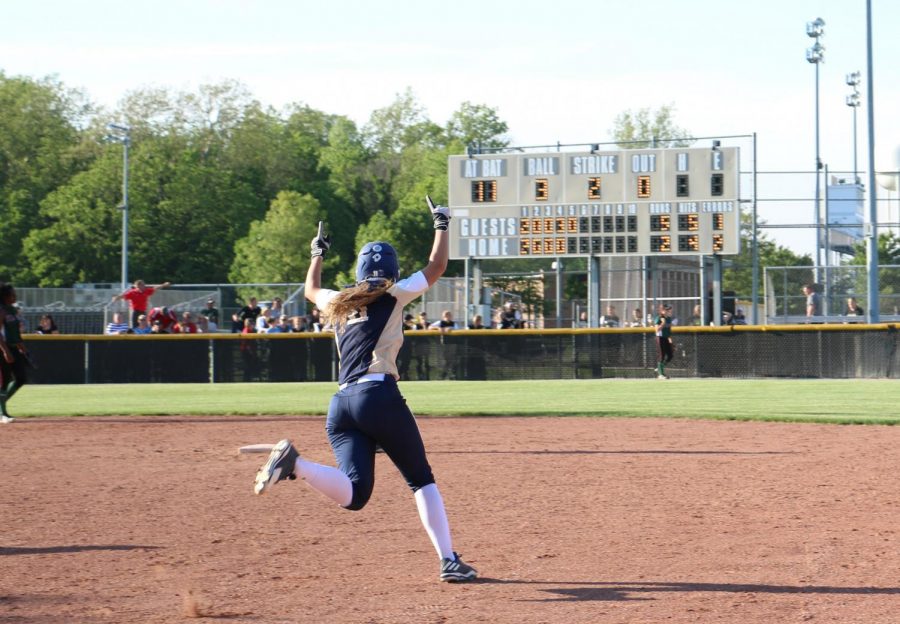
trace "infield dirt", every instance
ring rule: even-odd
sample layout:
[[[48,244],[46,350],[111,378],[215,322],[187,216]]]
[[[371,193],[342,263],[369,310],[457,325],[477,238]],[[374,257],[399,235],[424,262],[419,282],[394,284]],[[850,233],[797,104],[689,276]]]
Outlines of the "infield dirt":
[[[774,622],[894,623],[900,612],[900,547],[896,525],[900,508],[900,428],[645,419],[548,418],[420,418],[420,427],[448,510],[456,549],[481,572],[479,582],[456,585],[438,583],[438,560],[420,524],[410,491],[384,454],[377,457],[377,483],[371,503],[361,512],[343,511],[300,481],[279,483],[267,496],[253,496],[253,476],[266,455],[240,455],[239,446],[291,437],[307,459],[333,464],[320,417],[155,417],[18,421],[0,428],[0,521],[0,623],[83,622],[167,623],[189,619],[257,623],[677,623]]]

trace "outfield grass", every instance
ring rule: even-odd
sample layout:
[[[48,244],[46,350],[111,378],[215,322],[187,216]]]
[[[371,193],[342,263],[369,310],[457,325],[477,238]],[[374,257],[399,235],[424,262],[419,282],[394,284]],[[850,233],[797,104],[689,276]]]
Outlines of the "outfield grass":
[[[400,387],[417,415],[527,415],[653,417],[894,424],[899,422],[900,383],[894,380],[729,380],[713,379],[631,380],[592,380],[481,382],[403,382]],[[323,415],[336,386],[332,383],[263,383],[257,384],[162,384],[56,385],[26,386],[8,405],[15,417],[190,414],[256,415],[283,414]]]

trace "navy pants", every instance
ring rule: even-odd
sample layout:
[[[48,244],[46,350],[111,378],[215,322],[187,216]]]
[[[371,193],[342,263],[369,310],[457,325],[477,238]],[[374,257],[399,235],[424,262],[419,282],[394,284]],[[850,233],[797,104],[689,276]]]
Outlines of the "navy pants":
[[[353,485],[353,497],[348,509],[359,510],[366,505],[373,491],[376,444],[380,446],[400,471],[410,488],[415,491],[435,482],[431,468],[427,460],[423,442],[415,420],[398,388],[396,381],[390,378],[385,380],[351,385],[335,394],[330,401],[326,423],[326,431],[339,468],[349,477]]]

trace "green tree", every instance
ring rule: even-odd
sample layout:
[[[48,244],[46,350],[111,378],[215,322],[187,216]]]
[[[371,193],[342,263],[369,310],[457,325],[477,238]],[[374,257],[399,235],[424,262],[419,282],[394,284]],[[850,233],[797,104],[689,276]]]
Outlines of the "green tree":
[[[687,131],[675,125],[673,114],[675,109],[672,104],[660,106],[655,112],[649,108],[642,108],[635,111],[629,110],[620,113],[615,119],[612,133],[612,137],[619,147],[631,149],[653,147],[686,147],[692,142],[683,139],[689,135]]]
[[[246,87],[237,81],[227,80],[219,83],[200,85],[195,92],[175,91],[166,87],[145,87],[128,92],[115,113],[115,118],[131,127],[134,139],[140,140],[144,134],[157,136],[170,135],[193,136],[198,141],[199,149],[208,154],[227,140],[246,115],[247,111],[259,107]]]
[[[118,282],[120,277],[121,247],[120,238],[115,235],[121,231],[120,189],[108,181],[115,179],[121,167],[121,157],[111,151],[95,162],[89,170],[78,174],[68,183],[49,194],[41,204],[41,216],[49,223],[46,227],[32,229],[22,244],[24,259],[30,264],[34,282],[42,287],[57,287],[68,286],[76,282]]]
[[[332,230],[327,215],[316,198],[309,194],[303,195],[293,191],[280,192],[272,203],[264,219],[250,223],[249,233],[235,243],[235,255],[228,275],[232,282],[242,283],[304,282],[310,261],[309,244],[316,234],[319,220],[325,221],[326,232]],[[323,283],[329,283],[335,272],[334,268],[342,261],[339,256],[330,253],[324,264]]]
[[[379,210],[388,204],[387,187],[377,174],[373,156],[370,150],[366,147],[363,135],[359,132],[354,122],[345,118],[338,118],[330,128],[327,143],[320,152],[319,167],[327,175],[328,183],[335,198],[345,203],[352,214],[354,229],[367,221]]]
[[[458,110],[453,113],[446,126],[446,132],[448,140],[457,140],[464,146],[479,146],[483,148],[500,148],[507,147],[509,143],[508,139],[504,136],[508,130],[508,125],[499,118],[496,108],[480,104],[474,104],[467,101],[462,104]]]
[[[55,78],[38,80],[22,77],[8,77],[0,71],[0,225],[0,279],[7,279],[22,285],[34,282],[34,277],[22,255],[22,243],[30,231],[42,224],[39,207],[41,201],[73,175],[84,168],[94,155],[81,148],[81,135],[78,128],[89,123],[93,110],[79,91],[68,89]]]
[[[235,242],[246,233],[254,216],[264,212],[262,200],[249,186],[237,179],[232,172],[204,161],[203,156],[195,150],[184,150],[175,160],[156,198],[142,196],[135,208],[135,221],[132,233],[134,260],[132,274],[137,277],[144,275],[161,275],[165,279],[175,282],[211,283],[225,281],[233,256]]]
[[[900,236],[891,231],[879,233],[877,248],[878,257],[877,262],[878,266],[893,265],[900,265]],[[881,295],[900,295],[900,269],[895,268],[880,269],[878,274],[879,290]],[[854,245],[854,255],[849,259],[848,264],[858,266],[867,266],[867,253],[865,240]],[[867,277],[865,271],[858,271],[855,280],[855,288],[857,293],[863,293],[868,291]],[[885,313],[893,313],[899,303],[893,300],[889,310],[884,310]]]
[[[740,235],[743,242],[739,254],[728,258],[731,264],[723,272],[724,289],[734,291],[738,297],[747,299],[751,297],[753,284],[752,275],[752,215],[748,210],[741,213],[741,230]],[[765,267],[811,267],[813,263],[810,255],[798,255],[791,250],[774,242],[764,230],[758,230],[757,237],[759,264],[759,276],[758,291],[761,295],[764,291],[762,282]],[[809,277],[800,272],[788,272],[789,283],[787,295],[797,295],[804,283],[809,281]],[[759,225],[764,225],[765,221],[759,219]]]
[[[175,134],[156,138],[145,133],[141,142],[133,144],[130,153],[129,208],[129,278],[140,277],[151,281],[200,282],[223,282],[232,258],[234,241],[245,234],[252,220],[265,212],[265,206],[249,186],[237,180],[231,172],[205,160],[204,156]],[[26,238],[25,255],[39,284],[63,286],[78,281],[99,282],[120,280],[122,211],[117,208],[121,201],[121,146],[110,144],[89,169],[55,191],[40,207],[45,226],[32,230]]]
[[[373,111],[363,131],[368,143],[377,154],[399,154],[407,147],[414,145],[421,145],[433,147],[438,146],[442,143],[442,129],[426,117],[425,110],[420,104],[411,89],[407,88],[402,94],[397,94],[395,101],[386,107]]]

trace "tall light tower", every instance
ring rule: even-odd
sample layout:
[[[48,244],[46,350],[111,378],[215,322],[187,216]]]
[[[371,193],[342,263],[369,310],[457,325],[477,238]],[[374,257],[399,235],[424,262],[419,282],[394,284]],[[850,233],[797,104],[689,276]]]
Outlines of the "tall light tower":
[[[846,96],[846,105],[853,109],[853,175],[854,184],[859,184],[860,180],[858,176],[857,143],[857,109],[861,103],[860,93],[857,87],[860,83],[861,79],[861,75],[859,71],[855,71],[846,75],[846,84],[852,87],[853,92]]]
[[[821,194],[820,173],[822,166],[820,155],[819,88],[819,65],[824,62],[824,54],[825,48],[819,40],[824,36],[824,27],[825,23],[822,18],[816,18],[815,20],[806,24],[806,32],[809,37],[815,39],[814,45],[806,51],[806,60],[815,65],[815,174],[816,178],[815,187],[815,201],[816,249],[815,280],[819,282],[819,268],[821,264],[821,253],[822,249],[821,238],[821,209],[820,200]]]
[[[118,207],[123,210],[122,227],[121,277],[121,287],[123,291],[127,288],[128,280],[128,207],[128,186],[129,170],[128,161],[130,142],[130,127],[119,124],[109,123],[106,128],[111,132],[107,136],[107,140],[123,144],[123,171],[122,204]]]

